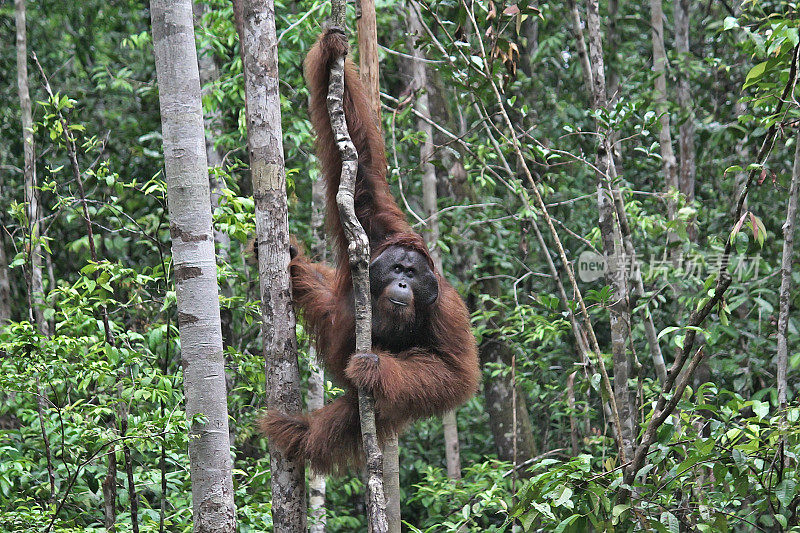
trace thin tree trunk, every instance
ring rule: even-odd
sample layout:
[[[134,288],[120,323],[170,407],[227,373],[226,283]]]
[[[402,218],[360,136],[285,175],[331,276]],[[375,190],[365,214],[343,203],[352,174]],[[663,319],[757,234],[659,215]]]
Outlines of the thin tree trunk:
[[[25,199],[27,205],[29,249],[29,273],[32,293],[33,317],[40,331],[45,335],[49,335],[49,325],[44,317],[44,294],[42,272],[42,251],[40,230],[41,226],[40,221],[39,195],[35,164],[35,148],[33,134],[32,108],[29,90],[27,59],[26,6],[25,0],[15,0],[16,46],[17,76],[18,95],[20,103],[23,134]]]
[[[356,5],[359,60],[359,72],[377,119],[380,117],[379,69],[377,35],[376,12],[374,0],[357,0]],[[380,119],[378,125],[380,129]]]
[[[779,293],[779,314],[777,328],[777,388],[779,408],[782,422],[786,426],[787,396],[788,386],[787,382],[788,354],[787,332],[791,303],[790,294],[792,283],[792,263],[794,234],[797,214],[798,195],[800,191],[800,132],[796,138],[795,156],[788,201],[786,219],[782,229],[784,239],[781,263],[781,283]],[[782,437],[782,445],[785,446],[785,437]]]
[[[324,183],[320,178],[312,183],[312,210],[311,217],[312,243],[312,254],[317,260],[323,263],[326,259],[326,248],[323,235],[324,217]],[[309,526],[310,533],[324,533],[326,528],[326,511],[325,507],[326,495],[326,477],[312,471],[309,481],[310,495],[309,499],[311,520]],[[324,407],[324,371],[317,358],[315,347],[311,344],[309,351],[310,372],[307,397],[307,407],[310,412]]]
[[[570,10],[570,17],[572,24],[573,31],[576,41],[576,48],[584,75],[584,79],[587,91],[591,98],[593,84],[592,79],[592,71],[590,63],[579,10],[574,0],[567,0],[567,4]]]
[[[139,533],[138,514],[138,500],[133,471],[133,466],[129,447],[124,439],[122,441],[122,447],[128,490],[132,529],[133,533]],[[128,427],[129,409],[128,404],[120,399],[118,412],[120,431],[120,436],[124,438],[127,433]],[[118,384],[118,396],[122,399],[122,379]]]
[[[227,399],[219,306],[219,297],[211,221],[210,196],[201,103],[201,92],[193,25],[191,0],[152,0],[150,4],[156,69],[158,79],[173,256],[187,416],[192,423],[189,450],[195,532],[233,532],[235,528],[235,511],[228,423]],[[205,421],[194,420],[201,413]]]
[[[345,118],[343,103],[344,87],[344,57],[339,57],[331,66],[327,103],[332,128],[342,162],[340,183],[336,198],[341,221],[348,244],[348,254],[353,283],[355,326],[355,353],[369,353],[372,349],[371,333],[372,317],[369,275],[370,249],[369,241],[355,214],[354,197],[356,174],[358,166],[358,155],[349,134]],[[375,418],[375,405],[373,395],[362,387],[358,389],[359,414],[363,448],[366,456],[368,524],[372,533],[384,533],[388,531],[386,501],[382,476],[383,460],[377,437]],[[334,26],[346,29],[346,3],[342,0],[333,0],[331,20]]]
[[[514,462],[515,466],[537,455],[537,449],[529,414],[523,395],[513,382],[511,374],[504,367],[504,372],[486,378],[483,387],[486,408],[498,458],[505,461]],[[510,367],[512,360],[512,351],[502,339],[487,336],[479,347],[481,366],[491,363],[505,367]]]
[[[619,224],[626,256],[626,266],[630,267],[629,275],[637,296],[641,298],[645,296],[645,289],[636,257],[636,252],[626,214],[622,196],[615,182],[610,184],[617,217]],[[666,377],[666,368],[651,313],[647,306],[642,306],[641,313],[656,375],[662,383]],[[572,15],[573,30],[576,37],[578,49],[583,49],[583,54],[586,55],[586,47],[579,12],[573,1],[569,2]],[[588,59],[583,65],[584,80],[589,92],[590,100],[594,100],[593,75]],[[612,139],[616,136],[615,132],[608,133]],[[614,176],[616,176],[616,162],[614,162]],[[608,144],[613,147],[613,141]]]
[[[289,246],[288,212],[281,122],[275,10],[272,0],[237,0],[235,7],[244,70],[246,111],[250,167],[255,205],[256,229],[257,233],[264,355],[266,364],[267,408],[299,413],[302,407],[294,316],[288,266],[290,261]],[[275,531],[306,531],[305,465],[302,461],[290,460],[271,441],[269,445],[272,476],[272,512]]]
[[[574,383],[577,372],[572,372],[567,379],[567,400],[569,411],[570,432],[571,444],[571,449],[573,456],[577,456],[580,450],[579,443],[579,431],[575,416],[575,390]]]
[[[4,236],[0,233],[0,328],[11,319],[11,291],[8,261],[6,253]]]
[[[621,425],[620,432],[623,447],[621,461],[632,456],[632,447],[634,443],[634,431],[633,416],[635,412],[628,383],[631,365],[627,352],[630,318],[627,277],[625,270],[625,254],[620,229],[617,224],[612,188],[617,176],[612,154],[611,133],[599,126],[600,141],[597,152],[597,179],[599,222],[606,265],[606,277],[612,289],[613,301],[609,308],[614,372],[614,392]],[[598,7],[598,0],[588,0],[587,30],[589,38],[590,62],[592,66],[593,94],[593,105],[596,110],[606,109],[607,99]]]
[[[663,11],[662,0],[650,0],[652,40],[653,48],[653,70],[656,74],[655,83],[655,103],[661,126],[659,137],[660,148],[665,179],[665,187],[669,190],[673,189],[678,190],[679,186],[677,168],[677,164],[672,145],[666,83],[666,72],[667,60],[663,35]],[[676,213],[676,206],[674,201],[668,200],[668,214],[669,220],[674,220]],[[675,240],[678,236],[671,234],[671,240]]]
[[[310,514],[309,533],[324,533],[326,529],[326,476],[311,471],[309,482],[309,493]],[[309,361],[311,366],[309,380],[307,398],[307,407],[309,411],[321,409],[324,405],[324,372],[318,360],[314,346],[309,346]]]
[[[204,114],[204,130],[206,134],[206,151],[209,170],[211,206],[213,210],[219,207],[225,185],[224,181],[216,172],[222,170],[223,162],[223,153],[213,145],[223,135],[220,126],[222,119],[222,114],[219,106],[214,106],[209,112]],[[219,79],[219,70],[211,48],[207,46],[199,50],[198,63],[202,95],[208,97],[211,89],[209,85]],[[214,227],[213,231],[217,254],[218,263],[223,264],[228,261],[230,252],[230,238],[228,234]],[[221,315],[223,339],[227,345],[235,344],[233,340],[232,314],[230,309],[221,309]],[[193,1],[193,11],[195,26],[202,27],[202,17],[210,9],[208,3]],[[222,284],[221,289],[222,295],[228,298],[232,296],[232,288],[226,279]]]
[[[420,151],[420,160],[423,171],[422,183],[423,201],[427,223],[427,227],[423,235],[437,270],[443,272],[441,255],[438,245],[440,231],[439,227],[437,197],[437,180],[435,168],[432,161],[434,153],[433,130],[429,105],[429,95],[430,89],[422,51],[416,47],[415,39],[424,36],[417,9],[409,9],[405,12],[408,31],[408,47],[413,58],[410,62],[410,68],[413,80],[413,89],[417,94],[415,106],[418,112],[417,128],[425,135]],[[445,445],[445,452],[448,476],[453,479],[461,479],[460,453],[455,412],[450,410],[442,417]]]
[[[386,497],[386,512],[388,531],[390,533],[399,533],[401,530],[401,509],[399,475],[399,440],[396,433],[386,439],[382,448],[383,458],[383,472],[384,486]]]
[[[116,469],[116,446],[111,446],[107,453],[107,470],[106,475],[102,483],[102,487],[104,511],[104,526],[108,533],[112,533],[116,531],[115,525],[116,521],[116,498],[117,494],[116,479],[117,470]]]
[[[372,106],[379,132],[382,128],[380,114],[379,70],[376,13],[374,0],[356,0],[357,29],[359,58],[359,72],[365,87],[368,98]],[[382,475],[380,491],[383,493],[376,499],[377,491],[370,490],[368,495],[371,509],[370,529],[375,533],[383,527],[381,512],[377,509],[385,505],[386,528],[389,533],[400,533],[401,522],[400,513],[399,470],[399,446],[397,434],[387,437],[382,457]],[[372,438],[364,432],[365,422],[362,411],[362,433],[364,433],[365,450],[373,446],[367,442]],[[368,463],[369,483],[377,485],[379,476],[371,470]],[[362,404],[362,398],[367,401],[367,396],[359,391],[359,403]],[[375,455],[367,451],[367,461],[374,460]],[[371,350],[371,342],[366,344],[366,333],[364,333],[365,346]],[[365,426],[371,426],[369,419]],[[344,189],[340,184],[340,192]],[[356,283],[354,272],[354,288]],[[363,284],[368,289],[368,283]]]
[[[40,334],[49,336],[49,325],[44,316],[44,294],[42,274],[42,248],[40,239],[41,215],[39,207],[35,161],[35,149],[32,130],[33,126],[27,67],[27,48],[26,7],[25,0],[15,0],[16,48],[18,94],[20,102],[24,150],[24,186],[29,228],[27,234],[29,240],[29,263],[27,267],[28,288],[30,309],[28,313],[34,317]],[[36,379],[37,414],[43,441],[50,487],[50,499],[55,498],[55,477],[50,444],[46,429],[45,418],[46,406],[38,375]],[[2,248],[3,262],[6,288],[10,297],[4,247]],[[7,299],[4,306],[9,306],[8,317],[10,319],[10,303]]]
[[[677,101],[680,109],[681,121],[679,132],[679,190],[685,197],[689,205],[695,200],[695,184],[696,170],[694,137],[695,133],[694,116],[689,79],[689,61],[690,57],[689,40],[690,5],[689,0],[674,0],[675,42],[675,48],[680,57],[679,62],[680,66],[677,87]],[[692,242],[697,240],[697,228],[695,222],[691,219],[687,228],[688,237]]]
[[[618,63],[617,58],[619,45],[618,40],[617,22],[618,16],[619,4],[618,0],[608,0],[608,11],[607,50],[608,64],[606,69],[608,78],[608,83],[607,94],[612,108],[617,101],[619,96],[619,76],[617,67]],[[612,132],[615,136],[614,141],[616,141],[616,132]]]

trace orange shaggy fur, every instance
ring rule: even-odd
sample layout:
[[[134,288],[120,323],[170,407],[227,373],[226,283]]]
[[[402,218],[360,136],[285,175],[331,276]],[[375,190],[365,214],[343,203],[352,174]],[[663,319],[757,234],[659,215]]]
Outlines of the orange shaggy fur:
[[[335,59],[347,54],[347,41],[341,30],[327,29],[306,57],[305,72],[310,91],[310,115],[317,134],[316,150],[327,188],[327,223],[334,240],[338,268],[312,262],[300,252],[290,263],[294,304],[302,311],[329,375],[348,392],[323,408],[309,414],[270,412],[261,420],[260,427],[269,439],[292,458],[308,460],[313,470],[323,473],[339,472],[361,462],[361,440],[357,396],[357,387],[368,387],[376,397],[376,419],[379,441],[416,419],[439,415],[460,405],[476,392],[480,380],[476,344],[470,329],[469,315],[461,298],[438,271],[438,299],[427,308],[415,310],[407,316],[387,313],[377,301],[373,306],[374,357],[354,356],[355,344],[352,285],[345,239],[335,198],[341,175],[341,160],[331,127],[326,103],[330,66]],[[386,163],[383,140],[375,122],[356,69],[349,59],[345,63],[345,83],[344,106],[349,132],[359,155],[355,197],[356,213],[369,238],[373,260],[389,247],[397,246],[420,252],[434,268],[423,239],[413,231],[393,198],[386,180]]]

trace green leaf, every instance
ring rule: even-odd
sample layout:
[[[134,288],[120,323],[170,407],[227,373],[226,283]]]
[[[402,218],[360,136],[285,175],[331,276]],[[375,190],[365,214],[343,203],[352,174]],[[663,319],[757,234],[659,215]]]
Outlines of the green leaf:
[[[738,20],[734,17],[729,16],[724,19],[723,26],[723,30],[725,31],[729,30],[733,28],[738,28],[739,26]]]
[[[553,533],[562,533],[566,527],[570,525],[576,521],[581,516],[577,514],[574,514],[569,517],[561,521],[558,525],[553,531]]]
[[[764,419],[769,413],[769,409],[770,407],[768,403],[756,400],[752,400],[752,407],[754,412],[758,418],[760,420]]]
[[[678,519],[672,513],[668,512],[661,513],[660,521],[666,528],[669,533],[679,533],[680,527]]]
[[[776,497],[779,500],[783,507],[787,508],[796,494],[796,482],[789,478],[784,478],[777,486],[775,490]]]
[[[620,515],[631,507],[630,504],[617,504],[619,505],[615,505],[612,511],[612,517],[617,519]]]
[[[671,326],[664,329],[658,334],[657,339],[660,339],[659,340],[664,336],[675,331],[680,329],[681,328],[675,326]]]
[[[763,62],[754,66],[749,72],[746,77],[745,83],[742,88],[745,89],[751,86],[759,81],[763,75],[765,71],[767,66],[767,62]]]
[[[573,493],[572,489],[566,486],[562,486],[562,490],[561,490],[559,495],[553,503],[554,507],[564,506],[565,503],[569,502],[569,505],[566,506],[570,508],[575,507],[570,500]]]

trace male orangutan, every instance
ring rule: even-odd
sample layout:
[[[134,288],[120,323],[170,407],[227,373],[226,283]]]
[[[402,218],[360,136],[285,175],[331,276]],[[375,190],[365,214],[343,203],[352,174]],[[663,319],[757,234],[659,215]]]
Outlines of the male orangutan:
[[[346,60],[344,106],[348,128],[359,156],[355,193],[355,211],[369,238],[372,255],[370,274],[372,298],[372,353],[355,353],[353,289],[344,233],[335,199],[340,180],[341,160],[330,123],[326,102],[331,63],[348,52],[347,39],[341,30],[329,28],[320,37],[305,59],[305,74],[310,90],[310,115],[317,134],[316,149],[327,188],[327,224],[334,241],[338,269],[311,262],[302,252],[294,251],[290,266],[294,303],[302,312],[330,376],[347,390],[345,394],[318,411],[302,415],[269,411],[260,423],[261,430],[291,458],[308,460],[312,469],[321,473],[339,472],[360,462],[361,438],[356,388],[363,386],[375,394],[378,437],[381,441],[416,419],[441,414],[461,404],[476,392],[479,376],[476,343],[470,331],[469,315],[460,296],[435,268],[422,238],[412,230],[391,195],[386,179],[386,163],[383,143],[353,63]]]

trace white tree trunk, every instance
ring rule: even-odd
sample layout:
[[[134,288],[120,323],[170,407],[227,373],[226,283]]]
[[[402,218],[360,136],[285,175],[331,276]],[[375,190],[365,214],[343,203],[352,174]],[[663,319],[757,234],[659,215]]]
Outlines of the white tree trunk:
[[[690,55],[689,42],[690,4],[688,0],[674,0],[675,40],[675,49],[680,57],[680,66],[677,87],[677,99],[683,121],[680,125],[679,132],[679,189],[689,203],[695,200],[695,180],[696,174],[694,137],[695,133],[694,118],[689,79],[689,59]],[[694,220],[689,222],[688,233],[691,240],[696,240],[697,230]]]
[[[597,178],[599,224],[606,264],[606,277],[613,290],[613,302],[609,307],[614,375],[614,391],[620,427],[616,428],[622,462],[631,457],[634,443],[634,428],[633,417],[635,410],[628,382],[631,366],[627,351],[630,326],[630,313],[624,245],[616,217],[612,187],[617,176],[615,164],[612,155],[611,132],[598,125],[598,132],[601,138],[597,152]],[[589,0],[587,8],[587,27],[593,87],[593,107],[598,110],[608,107],[599,14],[598,0]]]
[[[282,140],[275,13],[273,0],[237,0],[235,6],[244,70],[246,113],[250,167],[254,196],[259,265],[263,341],[266,372],[267,408],[293,413],[301,412],[300,379],[297,358],[297,345],[288,266],[290,261],[289,250],[288,214]],[[273,523],[276,532],[306,531],[305,464],[301,461],[290,461],[271,441],[269,445],[271,470]]]
[[[666,67],[667,61],[663,36],[663,11],[662,0],[650,0],[652,40],[653,46],[653,69],[656,74],[655,83],[655,100],[661,126],[659,137],[660,148],[665,178],[665,185],[667,189],[679,189],[677,163],[672,145],[666,85]],[[671,221],[675,218],[676,210],[674,201],[668,201],[668,216]],[[670,237],[674,240],[678,237],[674,234]]]
[[[779,294],[779,312],[777,332],[777,382],[778,402],[782,417],[786,417],[787,401],[787,385],[788,351],[787,332],[791,305],[790,294],[792,282],[792,263],[794,234],[797,214],[798,195],[800,191],[800,134],[797,134],[796,141],[795,156],[788,201],[786,221],[783,226],[783,234],[784,240],[781,264],[781,282]]]
[[[312,250],[314,258],[318,261],[324,262],[326,258],[326,249],[323,230],[324,222],[324,182],[318,178],[312,183],[312,202],[311,225],[313,243]],[[324,533],[326,529],[326,511],[325,507],[326,495],[326,476],[311,472],[309,483],[309,496],[310,514],[309,533]],[[324,407],[324,371],[317,357],[315,348],[312,344],[309,348],[309,362],[311,366],[307,394],[307,407],[310,412]]]
[[[420,10],[411,8],[406,11],[408,34],[408,47],[413,58],[410,62],[410,69],[412,74],[414,89],[417,93],[415,107],[421,116],[417,122],[418,129],[426,136],[421,146],[420,159],[423,172],[422,188],[423,194],[423,203],[427,220],[427,227],[423,234],[438,272],[443,273],[441,254],[437,244],[440,233],[438,218],[437,191],[437,181],[435,167],[431,161],[434,153],[433,130],[429,106],[429,85],[422,51],[416,47],[415,41],[425,34],[418,14]],[[450,410],[442,417],[445,445],[445,452],[448,476],[453,479],[461,479],[460,451],[455,412]]]
[[[27,205],[29,249],[30,253],[29,262],[26,268],[32,297],[32,320],[35,320],[40,332],[45,335],[49,334],[49,325],[44,317],[44,294],[42,272],[42,247],[40,241],[41,214],[38,199],[39,197],[35,163],[35,148],[32,129],[33,125],[27,66],[27,50],[26,9],[25,0],[15,0],[16,46],[17,76],[18,94],[20,103],[24,150],[24,180],[25,200]]]
[[[175,277],[187,417],[192,421],[189,449],[193,504],[194,532],[233,532],[235,528],[235,512],[228,424],[227,398],[214,248],[200,85],[193,24],[191,0],[152,0],[150,4],[156,67],[159,89],[171,235]],[[204,422],[194,421],[201,414]]]
[[[5,247],[5,239],[0,234],[0,328],[11,319],[11,309],[10,305],[11,293],[8,262]]]

